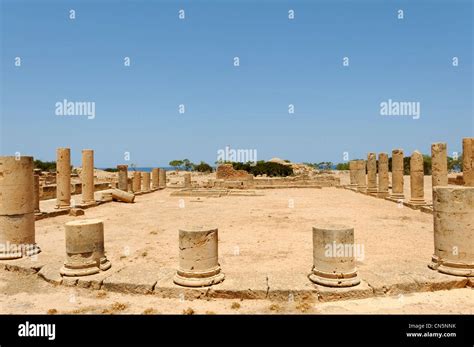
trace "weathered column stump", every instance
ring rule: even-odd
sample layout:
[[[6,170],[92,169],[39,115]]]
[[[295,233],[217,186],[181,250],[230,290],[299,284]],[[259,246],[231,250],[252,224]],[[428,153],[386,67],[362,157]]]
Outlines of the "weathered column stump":
[[[118,189],[125,191],[128,191],[128,165],[117,165],[118,175]]]
[[[403,162],[404,158],[404,154],[402,149],[394,149],[392,152],[392,191],[390,197],[390,199],[399,201],[404,199],[404,164]]]
[[[145,192],[149,192],[151,191],[150,186],[151,181],[150,178],[150,172],[143,172],[142,174],[143,182],[143,186],[142,190]]]
[[[159,168],[153,168],[152,171],[152,175],[151,173],[152,179],[152,190],[156,190],[159,189]]]
[[[95,274],[107,270],[111,267],[111,263],[107,259],[105,255],[104,242],[104,225],[102,221],[97,219],[88,219],[84,220],[74,221],[65,224],[66,250],[67,256],[63,266],[60,271],[61,275],[66,276],[83,276]]]
[[[164,169],[159,169],[159,184],[161,188],[166,188],[166,170]]]
[[[367,189],[366,172],[366,161],[364,160],[355,160],[356,164],[356,175],[357,191],[363,193],[365,193]]]
[[[82,170],[81,174],[82,188],[82,203],[86,205],[90,205],[95,204],[94,193],[95,189],[94,182],[94,151],[89,149],[82,150]]]
[[[423,206],[427,204],[424,198],[424,176],[423,159],[422,154],[418,151],[414,151],[411,157],[410,162],[410,189],[411,195],[409,200],[408,205],[414,207]]]
[[[474,186],[474,138],[463,138],[463,180],[465,186]]]
[[[313,264],[312,273],[308,276],[312,282],[320,285],[332,287],[346,287],[358,285],[360,282],[355,265],[354,229],[343,225],[333,224],[318,226],[313,226]]]
[[[191,186],[191,173],[185,173],[184,176],[184,187],[186,188],[190,188]]]
[[[35,195],[34,188],[33,157],[28,157],[0,157],[0,259],[15,259],[27,256],[32,256],[37,254],[41,251],[35,242]]]
[[[352,190],[358,189],[357,188],[357,163],[355,160],[351,160],[349,163],[350,185],[347,187]]]
[[[389,193],[389,177],[388,158],[388,154],[386,153],[379,153],[378,179],[378,188],[377,197],[381,198],[385,198],[388,197]]]
[[[369,195],[376,196],[378,191],[377,188],[377,169],[376,154],[374,153],[368,153],[367,162],[367,194]]]
[[[71,172],[70,149],[68,148],[57,148],[56,175],[56,195],[57,197],[56,208],[61,209],[65,209],[70,208],[71,196]]]
[[[452,186],[436,186],[433,191],[434,195],[433,205],[434,213],[434,252],[431,263],[429,267],[442,273],[459,276],[474,277],[474,187]]]
[[[222,282],[225,277],[221,270],[218,260],[218,229],[200,226],[179,229],[179,267],[174,278],[174,283],[182,286],[191,287],[197,287],[210,286]]]
[[[137,171],[135,171],[133,175],[132,187],[132,191],[136,194],[141,192],[141,172]]]
[[[40,179],[39,175],[34,175],[34,210],[35,214],[39,214],[41,213],[40,208]]]

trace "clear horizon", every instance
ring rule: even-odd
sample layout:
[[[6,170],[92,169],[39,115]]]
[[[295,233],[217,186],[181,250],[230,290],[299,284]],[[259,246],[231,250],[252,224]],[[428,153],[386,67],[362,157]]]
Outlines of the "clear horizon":
[[[256,150],[258,161],[276,157],[294,162],[340,162],[365,157],[368,152],[390,152],[401,147],[407,157],[415,150],[429,155],[432,142],[447,142],[449,155],[462,151],[462,137],[474,137],[472,42],[473,3],[467,0],[441,1],[303,1],[250,2],[246,1],[185,1],[177,3],[169,1],[67,1],[21,1],[1,0],[1,66],[0,155],[13,155],[17,152],[45,161],[55,161],[57,147],[70,147],[73,166],[81,166],[81,149],[94,149],[96,167],[109,168],[121,164],[134,164],[138,167],[165,167],[172,160],[186,158],[196,163],[202,160],[213,165],[222,149],[229,145],[235,149]],[[61,106],[64,101],[93,103],[87,115],[67,115],[67,105]],[[397,102],[407,103],[409,115],[394,115]],[[294,19],[289,18],[289,10],[294,10]],[[184,105],[185,113],[180,115],[180,105]],[[344,67],[345,57],[349,57],[349,65]],[[185,19],[178,18],[183,8]],[[234,66],[236,56],[241,66]],[[404,19],[398,18],[400,8]],[[293,104],[295,113],[288,112]],[[130,161],[123,160],[128,152]],[[125,66],[127,56],[131,66]],[[70,19],[72,9],[76,18]]]

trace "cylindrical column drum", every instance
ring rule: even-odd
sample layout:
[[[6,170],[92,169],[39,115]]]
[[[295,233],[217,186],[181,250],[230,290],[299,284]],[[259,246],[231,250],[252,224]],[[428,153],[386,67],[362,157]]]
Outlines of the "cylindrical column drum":
[[[389,181],[388,158],[388,154],[386,153],[379,153],[378,177],[378,191],[377,196],[380,198],[384,198],[388,196],[389,192],[388,188],[389,186]]]
[[[150,190],[150,172],[144,172],[142,173],[143,181],[143,191],[145,192],[149,192]]]
[[[400,200],[404,198],[404,154],[402,149],[394,149],[392,152],[392,192],[390,196],[391,198]]]
[[[152,189],[155,190],[159,188],[159,168],[153,168],[152,171]]]
[[[69,208],[71,199],[71,171],[70,152],[70,148],[57,148],[56,174],[56,188],[57,202],[56,204],[57,208]]]
[[[411,194],[410,198],[409,203],[413,205],[425,205],[426,203],[424,199],[424,176],[423,159],[422,155],[419,151],[415,151],[412,155],[410,161],[410,188]]]
[[[474,277],[474,187],[452,186],[438,186],[434,188],[433,212],[434,222],[434,253],[430,267],[443,273],[452,275]]]
[[[134,193],[137,193],[141,191],[141,172],[137,171],[135,171],[133,175],[132,189]]]
[[[179,229],[179,267],[173,281],[179,285],[190,287],[197,287],[208,286],[219,283],[224,280],[224,275],[221,270],[218,260],[218,229],[209,227],[199,226],[194,227]]]
[[[313,282],[324,286],[337,287],[345,287],[357,285],[361,282],[356,272],[355,261],[356,249],[354,243],[354,229],[343,225],[332,224],[313,226],[313,265],[312,272],[308,278]]]
[[[39,175],[34,175],[34,212],[36,213],[40,213],[40,179]]]
[[[128,191],[128,165],[117,165],[118,175],[118,189],[125,191]]]
[[[38,254],[40,249],[35,242],[35,218],[34,214],[35,208],[34,178],[33,169],[33,157],[0,157],[0,259],[13,259]]]
[[[474,186],[474,138],[463,138],[463,180],[465,186]]]
[[[95,203],[94,194],[95,189],[94,184],[94,151],[89,149],[82,150],[82,171],[81,175],[82,187],[82,200],[84,204]]]
[[[102,270],[103,271],[107,270],[111,267],[111,263],[107,259],[105,255],[104,244],[104,226],[102,221],[97,219],[87,219],[83,220],[73,221],[65,224],[66,250],[67,256],[63,266],[60,271],[61,275],[66,276],[82,276],[95,274]]]
[[[184,187],[186,188],[190,188],[191,186],[191,173],[185,173],[184,176]]]
[[[362,192],[366,192],[367,187],[366,176],[366,161],[364,160],[356,160],[356,175],[357,187],[357,191]]]
[[[376,154],[374,153],[368,153],[367,162],[367,194],[372,195],[377,195],[377,169]]]
[[[160,169],[159,172],[159,183],[160,187],[165,188],[166,188],[166,170],[164,169]]]
[[[350,162],[349,160],[349,166],[350,182],[349,187],[351,188],[355,188],[357,185],[356,179],[357,173],[357,165],[355,160],[351,160]]]

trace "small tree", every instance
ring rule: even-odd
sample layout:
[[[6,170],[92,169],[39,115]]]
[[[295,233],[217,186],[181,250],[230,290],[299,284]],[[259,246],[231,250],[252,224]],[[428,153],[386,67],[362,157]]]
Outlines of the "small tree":
[[[185,170],[188,171],[190,171],[194,165],[191,161],[187,159],[183,159],[182,161],[182,165],[183,165]]]
[[[169,162],[169,165],[175,168],[175,170],[177,170],[183,165],[183,161],[181,160],[173,160]]]

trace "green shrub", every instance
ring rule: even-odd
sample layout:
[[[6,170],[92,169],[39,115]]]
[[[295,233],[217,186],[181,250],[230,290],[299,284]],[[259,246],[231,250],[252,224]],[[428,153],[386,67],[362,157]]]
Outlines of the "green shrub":
[[[254,175],[254,176],[261,175],[266,175],[270,177],[277,177],[275,176],[284,177],[289,176],[293,174],[293,170],[291,166],[288,166],[273,162],[257,161],[257,164],[249,162],[247,163],[237,162],[233,162],[232,165],[235,170],[244,170]]]
[[[212,172],[213,170],[213,168],[208,164],[202,161],[201,160],[200,164],[193,164],[193,167],[194,171],[203,172]]]
[[[40,160],[35,160],[34,162],[34,166],[36,169],[40,169],[43,171],[47,171],[52,172],[56,171],[56,162],[54,161],[48,162],[44,162]]]

